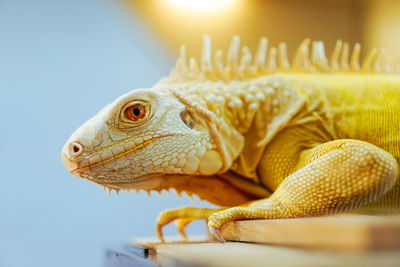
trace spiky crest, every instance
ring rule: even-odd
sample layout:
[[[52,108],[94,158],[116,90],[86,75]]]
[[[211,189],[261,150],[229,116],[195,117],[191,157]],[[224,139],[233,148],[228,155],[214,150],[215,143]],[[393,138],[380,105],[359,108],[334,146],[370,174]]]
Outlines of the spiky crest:
[[[312,41],[308,38],[302,41],[297,48],[290,65],[288,58],[287,51],[287,45],[283,42],[279,43],[278,48],[272,47],[268,49],[268,40],[265,36],[260,39],[254,58],[247,46],[243,47],[239,58],[240,48],[240,36],[234,36],[226,54],[226,65],[223,64],[223,52],[220,50],[216,51],[214,60],[212,60],[211,39],[206,34],[203,38],[203,44],[200,68],[195,58],[190,58],[188,67],[186,56],[186,50],[185,46],[181,46],[180,54],[175,67],[171,72],[170,76],[163,81],[167,83],[181,81],[205,78],[211,80],[245,79],[259,76],[270,73],[283,72],[346,72],[377,73],[400,73],[400,60],[395,61],[383,50],[379,50],[375,48],[371,49],[360,65],[360,56],[361,44],[355,43],[351,53],[348,42],[337,41],[329,60],[326,56],[324,44],[322,41]]]

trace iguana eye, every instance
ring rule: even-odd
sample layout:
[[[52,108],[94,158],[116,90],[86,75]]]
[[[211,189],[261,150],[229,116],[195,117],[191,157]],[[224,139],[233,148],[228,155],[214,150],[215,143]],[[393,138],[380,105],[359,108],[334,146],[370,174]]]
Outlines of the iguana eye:
[[[125,109],[124,113],[126,118],[132,121],[136,121],[140,120],[145,117],[146,113],[146,107],[140,104],[135,104]]]
[[[123,109],[121,113],[121,118],[123,122],[128,123],[137,123],[142,122],[148,117],[150,109],[149,105],[147,103],[143,102],[138,103],[138,101],[133,102],[135,103],[130,103],[124,108]]]

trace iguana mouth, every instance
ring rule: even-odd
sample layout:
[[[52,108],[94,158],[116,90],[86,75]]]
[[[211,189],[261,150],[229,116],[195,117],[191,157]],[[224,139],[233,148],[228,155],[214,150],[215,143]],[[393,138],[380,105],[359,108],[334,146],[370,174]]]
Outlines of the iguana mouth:
[[[91,170],[96,167],[103,166],[108,163],[130,154],[138,150],[142,149],[151,143],[159,139],[176,135],[174,132],[170,134],[158,135],[142,142],[136,145],[133,141],[133,146],[128,142],[117,144],[111,147],[105,148],[107,149],[100,152],[98,151],[84,156],[82,160],[77,162],[71,160],[64,155],[62,157],[63,161],[66,166],[77,166],[73,169],[69,169],[71,173],[77,176],[82,176],[81,171],[87,170]]]

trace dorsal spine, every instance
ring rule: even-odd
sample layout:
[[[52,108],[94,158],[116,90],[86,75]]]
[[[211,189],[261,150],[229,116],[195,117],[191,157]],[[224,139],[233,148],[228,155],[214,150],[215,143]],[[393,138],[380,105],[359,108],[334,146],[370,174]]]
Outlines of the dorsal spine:
[[[360,64],[360,58],[361,44],[355,43],[351,52],[349,44],[340,40],[337,41],[329,60],[326,56],[324,44],[322,41],[312,41],[308,38],[302,41],[297,48],[290,65],[287,53],[287,45],[283,42],[279,43],[278,48],[274,47],[268,48],[268,40],[265,36],[260,39],[254,58],[246,45],[240,50],[240,40],[239,36],[234,36],[226,54],[226,64],[223,63],[223,52],[217,49],[213,61],[212,57],[211,38],[206,34],[203,38],[203,44],[200,67],[195,58],[191,58],[188,65],[186,57],[186,49],[184,45],[181,45],[180,54],[175,67],[171,72],[171,75],[165,81],[169,83],[173,82],[205,78],[211,80],[227,80],[252,78],[266,74],[280,72],[351,72],[374,73],[400,73],[400,61],[394,61],[384,50],[372,49]]]

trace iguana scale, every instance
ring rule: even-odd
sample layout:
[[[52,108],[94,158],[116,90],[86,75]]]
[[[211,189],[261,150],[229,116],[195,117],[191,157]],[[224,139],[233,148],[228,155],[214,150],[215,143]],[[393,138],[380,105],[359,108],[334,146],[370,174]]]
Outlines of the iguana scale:
[[[219,206],[215,209],[188,207],[164,211],[157,220],[157,234],[162,239],[162,227],[175,220],[181,234],[185,237],[184,227],[193,220],[207,219],[210,232],[222,241],[219,231],[225,223],[238,220],[285,218],[327,215],[351,211],[358,208],[396,210],[400,207],[399,161],[400,154],[400,68],[382,51],[373,49],[359,65],[360,45],[356,43],[351,53],[347,42],[338,41],[329,60],[325,56],[324,44],[306,39],[298,47],[290,65],[288,60],[285,42],[269,49],[267,38],[262,38],[253,59],[248,47],[243,47],[239,61],[240,39],[234,36],[223,65],[223,52],[218,50],[212,60],[210,38],[205,35],[200,66],[193,57],[187,63],[185,47],[182,46],[176,66],[169,77],[163,79],[152,88],[134,90],[120,97],[104,108],[94,117],[81,126],[69,139],[62,150],[62,160],[71,173],[115,190],[126,189],[160,190],[174,188],[178,193],[186,191]]]

